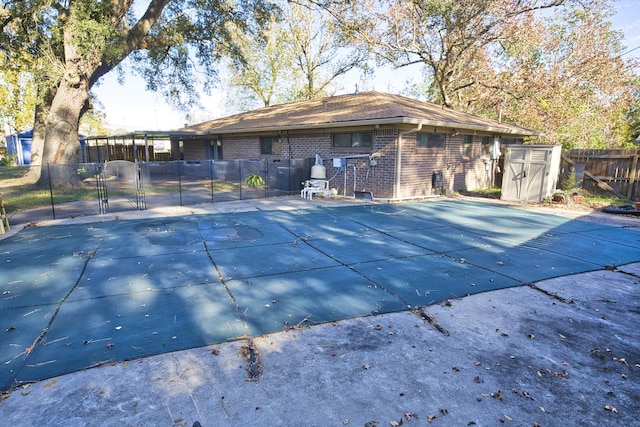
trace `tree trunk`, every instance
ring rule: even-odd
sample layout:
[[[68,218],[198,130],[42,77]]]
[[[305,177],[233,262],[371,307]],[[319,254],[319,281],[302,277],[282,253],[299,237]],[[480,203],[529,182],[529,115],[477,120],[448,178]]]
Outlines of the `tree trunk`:
[[[43,184],[40,182],[43,160],[44,141],[46,132],[46,120],[52,100],[55,94],[55,88],[43,88],[39,86],[38,91],[41,102],[37,103],[35,108],[33,132],[31,148],[31,158],[29,171],[27,177],[28,183],[36,183]]]
[[[39,181],[40,185],[48,185],[50,181],[53,186],[74,187],[80,186],[81,182],[77,174],[78,152],[80,148],[78,133],[80,117],[89,98],[88,82],[85,78],[81,78],[77,72],[67,70],[52,100],[45,124],[44,146],[42,160],[41,176]]]

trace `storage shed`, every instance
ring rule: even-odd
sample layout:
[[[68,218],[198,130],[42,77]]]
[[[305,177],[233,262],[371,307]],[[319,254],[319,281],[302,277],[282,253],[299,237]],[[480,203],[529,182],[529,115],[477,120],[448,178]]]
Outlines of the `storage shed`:
[[[502,181],[501,199],[510,201],[533,202],[539,202],[552,195],[556,189],[559,174],[562,149],[562,145],[525,145],[515,146],[507,146],[504,162],[504,175]]]

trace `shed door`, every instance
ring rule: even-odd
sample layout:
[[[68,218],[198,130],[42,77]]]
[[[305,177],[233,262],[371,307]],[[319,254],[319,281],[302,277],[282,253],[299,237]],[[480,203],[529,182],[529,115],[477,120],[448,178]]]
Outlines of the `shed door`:
[[[501,199],[530,202],[538,202],[544,200],[545,188],[545,184],[548,173],[548,164],[551,151],[546,149],[532,149],[526,146],[518,147],[508,147],[505,162],[505,176],[503,180]]]

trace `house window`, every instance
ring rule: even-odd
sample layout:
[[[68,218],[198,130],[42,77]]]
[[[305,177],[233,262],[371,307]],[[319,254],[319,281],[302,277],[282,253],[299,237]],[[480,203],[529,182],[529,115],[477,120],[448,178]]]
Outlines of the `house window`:
[[[484,154],[489,155],[491,150],[492,140],[492,138],[488,136],[483,136],[482,139],[482,150]]]
[[[501,144],[506,145],[510,145],[518,143],[516,138],[502,138],[501,140]]]
[[[473,135],[464,135],[461,149],[461,153],[463,157],[471,157],[471,151],[473,140]]]
[[[372,147],[372,132],[357,132],[355,133],[333,133],[333,147]]]
[[[263,155],[281,155],[282,151],[282,145],[280,137],[272,136],[274,137],[260,137],[260,141],[261,153]]]
[[[184,160],[184,143],[181,139],[178,144],[179,146],[179,148],[178,153],[179,151],[178,158],[180,160]]]
[[[416,143],[418,148],[444,148],[445,138],[445,134],[427,133],[418,133]]]

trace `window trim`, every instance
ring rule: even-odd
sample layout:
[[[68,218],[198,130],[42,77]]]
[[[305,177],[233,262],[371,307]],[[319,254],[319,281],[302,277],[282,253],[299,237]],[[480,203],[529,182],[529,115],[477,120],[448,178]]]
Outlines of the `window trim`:
[[[373,141],[374,137],[373,132],[367,131],[361,131],[357,132],[336,132],[332,133],[332,149],[352,149],[373,148]],[[336,136],[338,135],[342,136],[349,135],[351,145],[336,145]],[[362,135],[362,145],[354,145],[354,135]]]
[[[446,143],[446,138],[447,134],[439,132],[418,132],[416,135],[416,149],[439,150],[444,150]],[[441,137],[441,144],[435,145],[430,145],[430,135],[437,135],[439,140]],[[427,145],[422,145],[422,136],[424,135],[428,136],[427,141]]]
[[[489,136],[482,136],[481,138],[482,152],[485,155],[490,155],[491,151],[491,148],[493,144],[493,138]]]
[[[282,142],[280,136],[259,136],[260,148],[260,154],[263,156],[282,156]],[[270,152],[265,152],[264,148],[266,142],[270,142]],[[279,152],[274,152],[274,142],[279,145]]]
[[[461,148],[461,154],[463,158],[469,158],[473,157],[473,146],[474,136],[469,134],[463,136]]]

